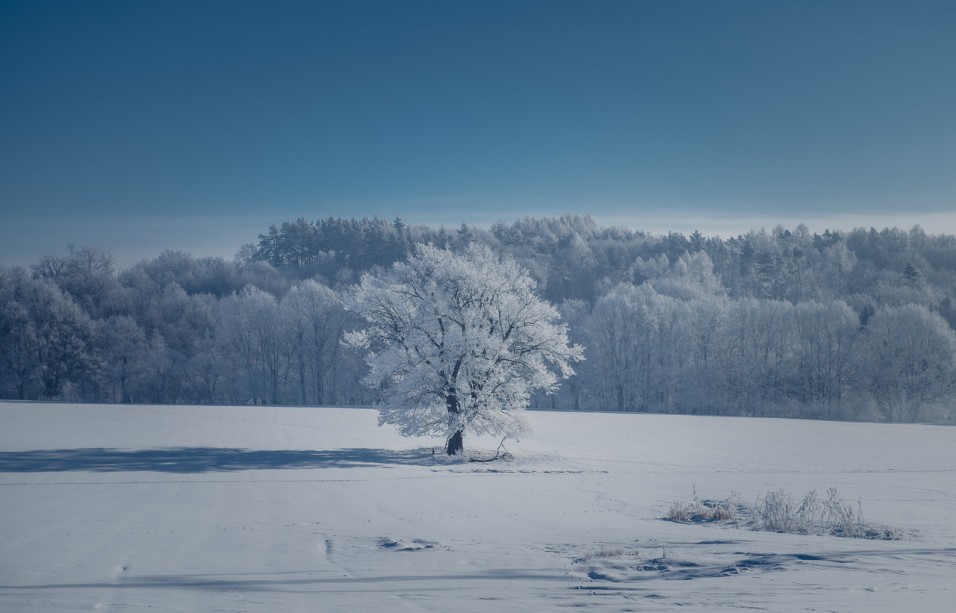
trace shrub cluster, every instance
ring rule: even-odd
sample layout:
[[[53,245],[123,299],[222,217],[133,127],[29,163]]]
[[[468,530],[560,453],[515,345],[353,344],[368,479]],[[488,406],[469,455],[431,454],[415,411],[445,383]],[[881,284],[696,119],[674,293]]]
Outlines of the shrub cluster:
[[[900,531],[881,524],[869,522],[863,516],[861,499],[855,506],[843,501],[838,491],[832,487],[827,490],[826,498],[819,497],[816,491],[812,490],[799,499],[783,489],[769,491],[760,497],[751,505],[741,503],[739,494],[733,493],[724,500],[700,500],[695,491],[690,502],[675,501],[671,506],[665,519],[680,523],[722,523],[762,531],[793,534],[812,534],[882,540],[895,540],[901,537]]]

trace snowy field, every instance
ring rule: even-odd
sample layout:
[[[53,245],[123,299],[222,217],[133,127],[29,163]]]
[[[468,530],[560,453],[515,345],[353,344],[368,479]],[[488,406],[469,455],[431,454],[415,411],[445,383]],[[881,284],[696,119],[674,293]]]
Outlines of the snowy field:
[[[374,411],[361,409],[150,407],[0,403],[0,611],[544,611],[580,607],[604,611],[951,611],[956,597],[956,428],[646,415],[530,413],[535,434],[508,447],[515,459],[490,463],[453,463],[431,451],[440,441],[402,438],[389,428],[378,428]],[[715,525],[684,525],[661,520],[676,499],[720,498],[737,491],[744,502],[781,487],[799,497],[812,488],[823,494],[831,486],[854,505],[859,497],[866,518],[903,530],[904,539],[884,541],[768,533]],[[493,451],[497,441],[466,439],[466,449]]]

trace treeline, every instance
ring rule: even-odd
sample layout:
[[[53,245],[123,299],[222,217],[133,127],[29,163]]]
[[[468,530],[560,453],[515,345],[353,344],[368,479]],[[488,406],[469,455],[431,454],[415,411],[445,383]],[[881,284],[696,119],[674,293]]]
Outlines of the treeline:
[[[358,381],[363,372],[362,357],[341,350],[339,339],[350,321],[335,290],[311,280],[292,282],[271,266],[261,262],[227,262],[220,258],[195,258],[183,253],[169,251],[117,274],[110,253],[85,248],[63,256],[46,256],[30,269],[0,268],[0,396],[7,398],[142,403],[185,403],[346,404],[370,402]]]
[[[588,217],[529,218],[484,229],[463,226],[451,231],[378,218],[299,220],[272,227],[230,261],[170,252],[118,272],[108,252],[88,248],[44,257],[29,269],[0,267],[0,397],[112,402],[330,404],[369,403],[373,396],[359,384],[365,372],[362,357],[340,346],[340,336],[356,323],[342,307],[342,296],[363,274],[406,258],[418,242],[457,250],[478,241],[515,258],[537,280],[539,293],[559,307],[575,341],[586,346],[586,359],[558,395],[534,399],[541,407],[810,417],[817,418],[951,421],[956,417],[956,304],[956,236],[927,234],[920,228],[811,233],[803,226],[750,233],[727,239],[674,233],[663,236],[598,225]]]

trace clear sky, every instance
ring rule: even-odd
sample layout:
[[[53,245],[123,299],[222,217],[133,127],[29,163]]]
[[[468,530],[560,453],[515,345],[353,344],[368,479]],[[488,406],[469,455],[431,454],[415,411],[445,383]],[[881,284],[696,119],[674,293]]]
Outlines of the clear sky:
[[[462,221],[479,225],[529,215],[591,214],[599,221],[652,230],[723,234],[806,221],[812,228],[922,224],[930,232],[956,232],[956,1],[688,1],[346,1],[0,1],[0,264],[30,263],[44,253],[64,252],[68,243],[112,249],[122,263],[168,248],[230,256],[274,222],[329,216],[379,216],[457,227]]]

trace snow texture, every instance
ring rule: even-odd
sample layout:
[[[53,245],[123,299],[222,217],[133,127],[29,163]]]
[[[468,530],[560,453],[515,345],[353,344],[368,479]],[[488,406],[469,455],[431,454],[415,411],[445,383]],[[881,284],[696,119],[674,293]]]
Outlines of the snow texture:
[[[117,406],[0,403],[0,611],[440,611],[541,611],[580,607],[601,611],[951,611],[956,573],[956,429],[947,427],[858,424],[739,418],[529,412],[536,436],[509,446],[513,460],[469,464],[432,452],[441,440],[403,438],[392,428],[379,428],[374,410],[241,407]],[[673,501],[683,499],[695,489],[701,493],[736,492],[746,501],[777,489],[798,492],[836,487],[847,500],[863,499],[868,516],[909,531],[904,539],[887,541],[776,533],[661,521]],[[472,451],[493,456],[497,440],[473,439]]]

